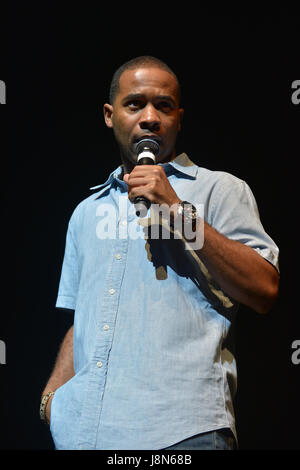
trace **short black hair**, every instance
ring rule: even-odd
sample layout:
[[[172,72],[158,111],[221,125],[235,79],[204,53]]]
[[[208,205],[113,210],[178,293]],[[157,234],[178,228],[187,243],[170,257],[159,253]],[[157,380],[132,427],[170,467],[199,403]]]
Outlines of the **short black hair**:
[[[147,66],[152,65],[162,69],[168,72],[174,76],[176,80],[178,87],[178,99],[180,103],[181,97],[180,84],[178,79],[176,75],[170,67],[166,63],[159,59],[155,57],[147,55],[143,55],[132,59],[126,62],[118,68],[114,74],[110,85],[109,96],[109,101],[111,105],[112,105],[119,90],[119,82],[120,78],[124,71],[129,70],[129,69],[133,70],[141,66]]]

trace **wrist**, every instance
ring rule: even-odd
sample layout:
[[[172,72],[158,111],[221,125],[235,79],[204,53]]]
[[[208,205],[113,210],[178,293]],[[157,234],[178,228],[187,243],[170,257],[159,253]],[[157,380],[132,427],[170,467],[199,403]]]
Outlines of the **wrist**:
[[[171,217],[170,216],[171,224],[173,224],[174,225],[176,221],[178,221],[184,225],[185,224],[192,224],[193,228],[195,225],[196,221],[199,216],[195,207],[191,202],[179,200],[178,202],[171,207],[170,213]]]
[[[54,395],[55,391],[50,391],[45,394],[43,394],[41,399],[40,406],[40,419],[45,422],[45,423],[50,424],[50,405]]]

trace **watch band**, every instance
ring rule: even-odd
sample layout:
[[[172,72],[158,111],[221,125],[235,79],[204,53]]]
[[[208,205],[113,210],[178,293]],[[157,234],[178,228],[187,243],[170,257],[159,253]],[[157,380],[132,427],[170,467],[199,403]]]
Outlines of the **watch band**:
[[[191,220],[191,221],[196,219],[198,216],[197,211],[195,207],[193,204],[187,201],[181,201],[178,205],[177,210],[177,214],[182,216],[184,219]]]

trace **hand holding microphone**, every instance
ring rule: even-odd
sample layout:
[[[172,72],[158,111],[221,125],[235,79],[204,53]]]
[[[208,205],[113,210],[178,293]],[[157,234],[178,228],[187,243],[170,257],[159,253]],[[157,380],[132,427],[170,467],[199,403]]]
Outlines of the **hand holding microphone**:
[[[162,166],[156,164],[156,158],[159,153],[160,149],[159,143],[155,140],[150,138],[141,139],[136,145],[137,163],[130,175],[124,175],[124,180],[129,185],[128,189],[131,202],[135,205],[136,215],[139,217],[145,217],[152,202],[159,204],[166,204],[171,208],[172,204],[177,204],[180,200],[170,183]],[[150,190],[148,185],[142,186],[143,183],[138,184],[142,176],[144,181],[146,174],[152,183]],[[143,195],[134,196],[135,188],[140,186],[142,188],[138,191],[143,194],[142,190],[147,194],[147,198]],[[148,198],[151,193],[151,202]],[[143,169],[142,165],[148,165]],[[131,178],[129,183],[127,178]]]
[[[137,165],[152,165],[156,164],[155,159],[159,152],[160,148],[158,143],[154,140],[150,138],[144,138],[138,142],[136,146],[137,158]],[[149,208],[151,204],[149,200],[142,196],[137,196],[134,201],[136,212],[137,217],[145,217]]]

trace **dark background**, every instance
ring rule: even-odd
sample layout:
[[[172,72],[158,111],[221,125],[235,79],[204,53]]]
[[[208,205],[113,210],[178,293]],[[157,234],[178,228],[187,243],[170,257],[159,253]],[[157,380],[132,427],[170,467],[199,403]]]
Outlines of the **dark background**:
[[[177,152],[185,151],[196,164],[207,168],[227,171],[247,181],[255,194],[264,227],[280,247],[281,286],[279,298],[269,314],[262,316],[242,306],[235,327],[238,374],[238,391],[235,403],[240,449],[299,449],[299,426],[300,418],[299,385],[300,365],[292,365],[292,342],[300,337],[298,286],[296,272],[298,261],[298,191],[297,166],[299,154],[299,123],[300,107],[291,103],[292,82],[300,78],[299,63],[300,17],[285,10],[220,14],[197,8],[172,7],[168,13],[162,13],[160,5],[148,5],[139,11],[129,4],[123,13],[117,3],[109,9],[71,8],[66,12],[54,3],[41,5],[15,4],[1,19],[2,66],[0,77],[7,85],[7,105],[0,107],[1,122],[2,204],[2,291],[0,337],[6,344],[6,365],[0,365],[1,394],[0,449],[53,449],[49,429],[39,421],[40,395],[52,369],[59,346],[73,317],[54,308],[58,286],[68,220],[77,203],[90,194],[89,187],[101,183],[119,163],[118,151],[111,132],[104,126],[102,106],[108,99],[108,90],[112,74],[119,65],[135,56],[149,54],[164,59],[177,74],[182,85],[185,113],[183,129],[179,137]]]

